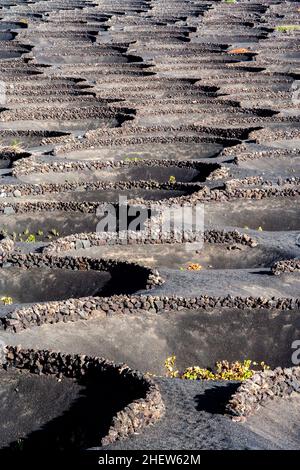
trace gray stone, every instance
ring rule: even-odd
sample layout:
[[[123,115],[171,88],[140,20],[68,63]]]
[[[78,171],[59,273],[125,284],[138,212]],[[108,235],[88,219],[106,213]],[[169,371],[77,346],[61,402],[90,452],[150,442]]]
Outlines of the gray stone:
[[[4,214],[7,215],[11,215],[15,214],[15,211],[13,207],[9,206],[7,207],[5,207],[3,211]]]
[[[82,249],[83,248],[83,244],[81,240],[76,240],[75,243],[75,249],[78,250]]]
[[[91,247],[91,244],[89,240],[82,240],[82,247],[85,249],[87,249]]]

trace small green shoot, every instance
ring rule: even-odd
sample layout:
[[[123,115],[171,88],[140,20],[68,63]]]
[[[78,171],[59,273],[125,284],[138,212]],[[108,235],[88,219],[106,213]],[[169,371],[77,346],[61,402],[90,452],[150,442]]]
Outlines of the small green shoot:
[[[25,242],[30,243],[34,243],[36,242],[36,238],[34,234],[29,234],[26,240],[25,241]]]
[[[284,33],[296,31],[300,31],[300,25],[278,25],[280,26],[276,26],[275,30],[279,32],[284,32]]]
[[[10,305],[14,302],[13,301],[12,297],[8,296],[2,296],[0,299],[4,305]]]

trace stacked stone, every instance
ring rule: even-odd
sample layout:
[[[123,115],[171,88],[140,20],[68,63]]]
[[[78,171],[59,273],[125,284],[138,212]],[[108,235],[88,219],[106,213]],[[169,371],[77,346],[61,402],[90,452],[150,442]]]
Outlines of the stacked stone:
[[[14,176],[18,176],[36,173],[64,173],[76,171],[92,171],[110,168],[115,168],[115,169],[127,167],[142,166],[150,167],[179,168],[190,168],[202,170],[205,166],[217,169],[216,172],[220,168],[220,164],[207,164],[195,162],[172,160],[148,160],[143,158],[143,161],[129,161],[125,160],[115,161],[96,161],[74,161],[68,162],[64,161],[42,162],[38,161],[36,155],[32,154],[30,157],[22,158],[14,162],[12,171]],[[223,177],[227,176],[227,172],[223,173],[224,169],[223,167],[222,175]]]
[[[0,241],[0,266],[4,263],[10,253],[12,253],[14,250],[15,245],[13,240],[8,237],[6,237],[1,240]]]
[[[277,261],[272,267],[272,271],[274,275],[279,275],[283,273],[288,273],[299,272],[300,270],[300,260],[299,258],[295,258],[293,259]]]
[[[167,240],[156,237],[150,238],[147,230],[139,232],[129,231],[117,233],[107,232],[80,233],[61,238],[55,241],[50,243],[44,248],[43,253],[57,253],[63,251],[77,250],[89,248],[92,246],[99,246],[108,245],[113,242],[115,244],[121,244],[125,236],[128,244],[152,244],[167,243],[171,244],[176,243],[192,243],[204,240],[205,243],[228,244],[237,243],[243,245],[253,247],[257,246],[257,241],[247,234],[242,234],[236,230],[232,231],[228,231],[209,230],[204,232],[186,231],[184,234],[186,239],[182,241],[182,232],[178,233],[174,232]]]
[[[39,374],[54,375],[88,381],[90,377],[93,379],[112,382],[112,386],[124,387],[124,392],[128,393],[130,402],[127,406],[117,413],[113,419],[107,434],[99,444],[105,445],[125,438],[147,426],[153,424],[162,417],[165,411],[165,407],[158,387],[153,380],[139,372],[131,369],[125,364],[115,364],[102,358],[83,355],[66,354],[45,350],[23,349],[18,346],[7,346],[0,356],[3,368],[13,367],[24,370],[28,370],[32,373]]]
[[[273,309],[282,310],[300,310],[300,299],[286,298],[269,298],[260,297],[256,298],[251,296],[245,298],[228,295],[224,297],[214,297],[203,295],[198,297],[188,298],[177,296],[166,297],[168,296],[134,295],[130,296],[126,295],[116,295],[109,297],[90,297],[41,303],[26,308],[16,309],[0,319],[0,329],[5,329],[14,332],[18,332],[36,325],[38,326],[46,323],[69,322],[73,322],[81,319],[102,318],[109,316],[125,314],[143,314],[146,312],[154,314],[160,314],[164,312],[176,312],[184,309],[199,310],[197,309],[209,310],[213,308],[229,308],[248,309],[269,310]]]
[[[259,187],[241,186],[237,183],[233,184],[224,184],[222,189],[210,188],[197,183],[158,183],[154,181],[141,181],[110,183],[103,182],[89,183],[40,184],[27,184],[19,185],[15,188],[11,185],[0,185],[0,193],[4,200],[0,205],[0,212],[9,215],[16,213],[21,213],[58,210],[63,211],[78,211],[86,213],[95,213],[100,206],[106,207],[107,203],[64,201],[55,200],[53,201],[26,201],[5,203],[5,197],[13,195],[17,199],[23,196],[28,196],[50,194],[56,194],[78,190],[111,190],[116,189],[120,190],[135,189],[184,191],[188,194],[182,196],[163,199],[156,201],[149,201],[142,198],[136,198],[129,201],[132,205],[141,204],[146,207],[169,207],[175,204],[180,206],[188,204],[195,204],[205,202],[222,202],[237,199],[252,199],[259,200],[271,197],[292,197],[300,195],[300,187],[299,180],[295,178],[291,180],[282,181],[280,185],[269,182],[260,183]]]
[[[284,368],[278,367],[278,368],[255,373],[252,378],[247,380],[241,384],[237,391],[230,400],[227,406],[227,411],[232,415],[242,417],[246,417],[252,414],[258,410],[260,406],[271,399],[278,398],[287,398],[296,393],[300,393],[300,367]]]

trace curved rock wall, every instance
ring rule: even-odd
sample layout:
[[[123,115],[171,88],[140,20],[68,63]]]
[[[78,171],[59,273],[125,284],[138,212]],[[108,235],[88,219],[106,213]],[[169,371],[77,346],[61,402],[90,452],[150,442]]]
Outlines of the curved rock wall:
[[[158,386],[149,378],[137,371],[132,370],[125,364],[117,365],[102,358],[83,355],[74,355],[44,350],[23,349],[18,346],[7,346],[2,355],[2,367],[6,368],[11,367],[28,370],[32,373],[39,374],[49,374],[67,377],[87,381],[89,376],[96,377],[101,380],[114,381],[124,388],[124,393],[129,393],[130,403],[114,417],[107,434],[99,444],[106,445],[115,441],[125,438],[149,425],[153,424],[163,416],[165,409]]]

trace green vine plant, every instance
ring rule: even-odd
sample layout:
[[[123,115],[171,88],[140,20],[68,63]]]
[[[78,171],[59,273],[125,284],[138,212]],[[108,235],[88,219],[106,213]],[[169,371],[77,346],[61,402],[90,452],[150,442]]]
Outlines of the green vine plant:
[[[17,150],[18,148],[19,150],[22,145],[22,142],[18,139],[12,139],[12,141],[10,143],[10,147],[12,147],[12,148]]]
[[[18,153],[22,151],[22,144],[23,144],[20,140],[16,139],[12,139],[9,144],[5,144],[1,139],[0,142],[0,151],[3,152],[8,152],[6,151]]]
[[[60,237],[58,236],[60,235],[57,229],[53,228],[49,231],[50,234],[56,237]]]
[[[35,243],[36,241],[36,236],[33,234],[29,234],[25,241],[25,242],[30,243]]]
[[[2,296],[0,299],[4,306],[5,305],[10,305],[14,302],[13,301],[12,297],[8,296]]]
[[[45,235],[46,238],[50,240],[54,237],[58,238],[60,235],[59,231],[57,229],[53,228],[47,232],[46,231],[46,235],[43,230],[39,229],[35,233],[31,233],[29,229],[27,228],[22,232],[18,233],[14,232],[10,233],[5,229],[0,230],[0,236],[5,237],[10,237],[13,241],[18,242],[35,243],[39,241]]]
[[[171,378],[175,378],[193,380],[222,380],[243,381],[250,378],[258,371],[268,370],[270,368],[263,362],[258,363],[249,359],[243,361],[229,362],[225,360],[216,363],[215,367],[215,371],[197,366],[187,367],[184,371],[180,372],[177,368],[176,363],[176,356],[172,355],[165,360],[166,376]]]
[[[124,161],[129,162],[138,162],[144,160],[140,157],[126,157],[124,160]]]
[[[280,25],[275,27],[275,30],[281,32],[288,33],[286,32],[300,31],[300,25],[291,24],[289,25]]]

